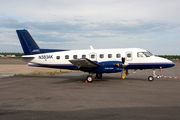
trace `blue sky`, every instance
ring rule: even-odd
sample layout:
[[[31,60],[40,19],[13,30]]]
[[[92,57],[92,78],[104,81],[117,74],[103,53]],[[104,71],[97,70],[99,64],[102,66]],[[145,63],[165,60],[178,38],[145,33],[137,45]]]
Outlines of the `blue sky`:
[[[180,9],[180,0],[116,0],[44,0],[7,0],[9,1],[0,0],[0,52],[23,52],[18,39],[16,32],[17,29],[27,29],[41,48],[58,49],[88,49],[91,44],[95,49],[108,48],[141,48],[146,49],[157,55],[159,54],[180,55],[180,17],[179,13]]]

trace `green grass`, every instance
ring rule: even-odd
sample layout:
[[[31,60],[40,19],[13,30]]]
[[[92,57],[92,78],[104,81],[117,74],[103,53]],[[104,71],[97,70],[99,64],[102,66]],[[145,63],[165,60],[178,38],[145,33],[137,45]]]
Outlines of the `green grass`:
[[[48,72],[40,72],[28,74],[30,75],[42,76],[45,75],[53,75],[67,73],[72,71],[66,71],[62,70],[64,71],[61,70],[60,71]],[[28,75],[27,74],[15,74],[15,76],[19,76],[20,75],[20,76],[24,75]]]
[[[5,55],[3,56],[10,55],[23,56],[25,54],[23,53],[11,52],[0,52],[0,55]]]
[[[180,60],[180,55],[157,55],[157,56],[165,58],[171,60]]]
[[[26,74],[16,74],[14,76],[24,75]]]
[[[59,74],[68,73],[70,71],[65,71],[59,70],[61,71],[48,72],[43,72],[33,73],[30,75],[54,75]]]

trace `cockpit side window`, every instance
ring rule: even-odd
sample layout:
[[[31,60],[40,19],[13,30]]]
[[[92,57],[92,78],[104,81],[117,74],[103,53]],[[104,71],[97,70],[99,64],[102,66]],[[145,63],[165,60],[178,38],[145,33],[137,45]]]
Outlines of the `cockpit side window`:
[[[137,57],[149,57],[154,55],[148,51],[144,52],[139,52],[137,53]]]
[[[151,56],[152,56],[154,55],[150,52],[149,51],[145,52],[147,53]]]
[[[140,58],[145,57],[146,57],[143,52],[138,52],[137,55],[137,57],[142,57]]]

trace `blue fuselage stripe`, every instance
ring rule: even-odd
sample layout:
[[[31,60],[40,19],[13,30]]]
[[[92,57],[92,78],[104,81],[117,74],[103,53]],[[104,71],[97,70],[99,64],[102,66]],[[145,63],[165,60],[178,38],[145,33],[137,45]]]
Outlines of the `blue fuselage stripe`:
[[[175,64],[173,63],[129,63],[129,65],[124,68],[129,69],[159,69],[160,67],[165,68],[173,67]],[[30,65],[28,66],[39,67],[45,67],[52,68],[63,69],[78,70],[79,70],[77,67],[71,64],[49,64],[45,65],[37,64],[32,64],[34,65]],[[96,70],[95,68],[94,70]]]
[[[128,69],[159,69],[160,67],[165,68],[173,67],[175,64],[173,63],[129,63],[129,65],[125,68]]]

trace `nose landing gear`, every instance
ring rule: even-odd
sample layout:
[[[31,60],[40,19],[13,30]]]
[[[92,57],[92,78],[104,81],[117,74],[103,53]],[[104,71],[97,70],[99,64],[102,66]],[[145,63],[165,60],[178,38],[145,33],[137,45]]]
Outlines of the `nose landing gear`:
[[[154,77],[153,76],[149,76],[148,79],[149,81],[153,81],[154,79]]]
[[[148,79],[149,81],[153,81],[155,79],[153,78],[158,78],[159,79],[160,78],[162,74],[158,75],[156,75],[156,72],[154,68],[153,70],[153,76],[149,76]],[[160,67],[160,73],[162,73],[162,67]]]

